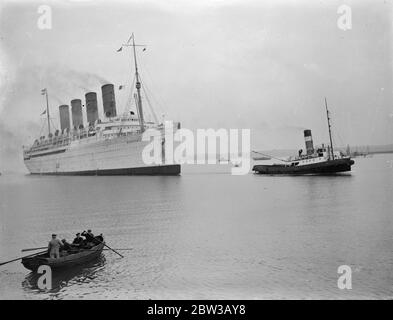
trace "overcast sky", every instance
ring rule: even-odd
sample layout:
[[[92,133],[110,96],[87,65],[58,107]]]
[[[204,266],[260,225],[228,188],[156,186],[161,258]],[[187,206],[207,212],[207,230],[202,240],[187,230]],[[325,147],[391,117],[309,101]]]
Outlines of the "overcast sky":
[[[58,106],[75,98],[83,98],[87,91],[97,91],[100,98],[100,86],[108,81],[118,85],[128,83],[134,77],[130,50],[116,51],[134,31],[137,42],[147,46],[147,51],[138,50],[142,80],[153,94],[152,101],[156,112],[189,128],[251,128],[252,149],[290,148],[295,150],[304,146],[302,129],[311,128],[315,143],[328,142],[328,137],[323,98],[327,97],[333,119],[334,139],[338,145],[388,144],[393,142],[392,71],[392,1],[288,1],[206,1],[71,1],[2,1],[0,17],[1,48],[0,53],[1,96],[0,113],[0,170],[23,164],[21,145],[30,143],[39,135],[43,119],[39,116],[46,106],[39,90],[48,87],[53,123],[58,124]],[[352,30],[343,31],[337,27],[337,8],[344,3],[352,8]],[[37,25],[38,6],[46,3],[52,8],[52,30],[40,30]],[[118,108],[122,112],[128,92],[117,90]]]

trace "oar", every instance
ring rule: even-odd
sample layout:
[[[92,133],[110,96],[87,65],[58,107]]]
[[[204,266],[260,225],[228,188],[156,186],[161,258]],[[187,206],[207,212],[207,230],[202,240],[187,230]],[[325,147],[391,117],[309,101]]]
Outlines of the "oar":
[[[22,252],[43,249],[48,248],[46,247],[41,247],[39,248],[34,248],[22,249]],[[107,245],[105,244],[104,244],[108,249],[114,252],[123,258],[124,256],[119,253],[114,249],[113,249]],[[116,249],[119,250],[132,250],[132,248],[125,248],[123,249]],[[102,243],[102,242],[96,239],[94,240],[100,243]]]
[[[120,253],[108,246],[109,245],[104,244],[107,248],[119,255],[120,257],[124,258],[124,256],[120,254]],[[97,241],[99,241],[98,239]]]
[[[102,242],[95,238],[96,241],[102,244],[108,248],[112,251],[119,255],[120,257],[124,258],[124,256],[119,253],[115,250],[110,247],[106,244]]]
[[[21,250],[22,252],[29,251],[39,250],[47,248],[47,246],[45,247],[31,248],[23,249]]]
[[[109,248],[105,248],[102,250],[106,250],[110,251],[117,250],[119,251],[124,250],[122,251],[127,250],[133,250],[133,248],[120,248],[112,249],[114,248],[107,249]],[[83,249],[82,247],[82,250],[92,250],[96,251],[96,249]]]
[[[33,254],[32,254],[18,258],[11,260],[6,262],[0,263],[0,266],[3,265],[16,261],[20,260],[24,258],[30,257],[36,255],[42,254],[47,252],[47,250],[40,252]]]
[[[29,248],[20,250],[23,252],[44,249],[48,247],[39,247],[37,248]],[[133,248],[115,248],[117,249],[112,249],[115,250],[121,251],[124,250],[122,251],[127,250],[133,250]],[[106,250],[111,250],[109,249],[103,249]]]

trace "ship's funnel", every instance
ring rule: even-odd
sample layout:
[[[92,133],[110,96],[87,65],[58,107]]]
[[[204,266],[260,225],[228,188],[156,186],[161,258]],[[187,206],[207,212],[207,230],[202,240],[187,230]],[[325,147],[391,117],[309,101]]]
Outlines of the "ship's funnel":
[[[305,143],[306,147],[307,155],[310,155],[314,153],[313,141],[311,131],[311,130],[306,129],[308,130],[304,130],[304,135]]]
[[[70,130],[70,121],[69,106],[67,105],[61,105],[60,107],[59,105],[60,123],[61,130],[63,133],[65,129]]]
[[[85,94],[86,104],[87,121],[89,126],[93,125],[98,118],[97,96],[98,95],[94,92],[90,92]]]
[[[75,129],[79,129],[81,126],[83,127],[82,105],[80,99],[75,99],[71,101],[72,118],[73,126]]]
[[[103,104],[104,114],[107,117],[115,117],[116,115],[116,105],[114,89],[114,85],[112,84],[106,84],[101,87],[102,93]]]

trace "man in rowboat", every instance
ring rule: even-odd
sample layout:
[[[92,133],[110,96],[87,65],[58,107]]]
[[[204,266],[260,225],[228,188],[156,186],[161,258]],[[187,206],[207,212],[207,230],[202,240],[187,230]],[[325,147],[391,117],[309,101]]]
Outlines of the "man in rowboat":
[[[86,240],[86,243],[93,242],[95,237],[94,234],[93,234],[91,229],[90,228],[87,232],[85,231],[82,232],[82,236],[85,236]]]
[[[63,245],[62,251],[67,251],[72,249],[71,244],[70,244],[65,240],[67,239],[62,239],[62,241],[61,241]]]
[[[50,258],[59,258],[60,256],[59,250],[61,246],[62,248],[63,246],[62,242],[58,239],[56,238],[57,236],[56,234],[52,234],[52,238],[49,242],[48,246],[48,250]]]
[[[82,245],[84,241],[83,237],[80,236],[80,233],[78,233],[77,232],[76,237],[73,241],[72,245],[76,246],[80,246]]]
[[[103,240],[102,232],[99,236],[94,236],[94,235],[90,229],[86,232],[87,231],[83,231],[82,235],[86,237],[85,243],[84,244],[88,246],[96,245],[102,242],[103,242],[104,238]]]

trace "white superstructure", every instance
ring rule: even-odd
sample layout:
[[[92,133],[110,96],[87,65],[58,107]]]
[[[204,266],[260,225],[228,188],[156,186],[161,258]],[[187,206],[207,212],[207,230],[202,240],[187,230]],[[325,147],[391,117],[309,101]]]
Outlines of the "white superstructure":
[[[35,174],[149,174],[180,174],[180,167],[176,165],[166,165],[163,158],[163,165],[154,166],[146,165],[142,159],[142,151],[149,141],[142,141],[142,134],[140,128],[139,121],[135,116],[117,118],[110,121],[97,124],[94,130],[79,130],[45,139],[36,140],[32,146],[24,149],[24,162],[30,173]],[[165,155],[164,126],[151,123],[145,123],[146,128],[156,128],[161,132],[163,152]]]

